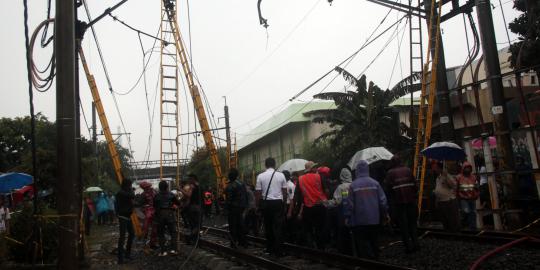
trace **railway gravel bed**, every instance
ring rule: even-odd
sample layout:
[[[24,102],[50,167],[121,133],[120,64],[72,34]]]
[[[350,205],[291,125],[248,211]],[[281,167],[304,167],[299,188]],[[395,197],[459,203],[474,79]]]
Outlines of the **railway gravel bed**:
[[[382,250],[381,256],[381,260],[387,263],[396,264],[407,267],[418,269],[437,269],[446,270],[469,269],[472,264],[480,257],[484,254],[498,247],[497,245],[472,242],[468,242],[457,240],[445,240],[434,238],[425,238],[420,241],[421,245],[421,250],[413,254],[405,254],[403,246],[399,244],[390,246]],[[482,263],[480,269],[540,269],[540,253],[538,249],[530,248],[523,248],[516,246],[500,253]]]

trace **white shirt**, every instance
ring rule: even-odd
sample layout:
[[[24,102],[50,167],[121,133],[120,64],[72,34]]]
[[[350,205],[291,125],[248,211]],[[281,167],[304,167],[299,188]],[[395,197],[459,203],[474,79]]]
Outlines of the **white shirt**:
[[[295,185],[292,181],[287,181],[287,204],[291,204],[291,203],[293,200],[294,199]]]
[[[5,232],[6,230],[6,223],[10,218],[10,213],[8,208],[6,207],[0,207],[0,233]]]
[[[258,175],[257,178],[255,190],[257,191],[261,191],[261,196],[262,200],[265,200],[265,196],[267,191],[272,174],[274,174],[272,180],[268,193],[266,200],[283,200],[282,189],[287,189],[287,181],[284,175],[280,172],[275,171],[273,168],[269,168],[264,172]]]

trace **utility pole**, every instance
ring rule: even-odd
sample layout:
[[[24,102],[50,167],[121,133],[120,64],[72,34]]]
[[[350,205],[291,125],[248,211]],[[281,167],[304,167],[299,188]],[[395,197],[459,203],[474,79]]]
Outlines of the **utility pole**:
[[[503,171],[512,170],[514,164],[512,151],[510,134],[508,126],[506,104],[504,94],[504,87],[502,82],[500,66],[491,10],[491,5],[489,0],[476,0],[476,8],[481,39],[482,49],[484,56],[485,66],[484,64],[488,86],[491,91],[491,97],[493,106],[491,110],[493,116],[494,132],[497,142],[497,148],[499,164],[499,169]],[[516,195],[516,190],[515,183],[510,175],[504,175],[506,182],[510,188],[510,196]]]
[[[439,46],[440,46],[438,54],[437,73],[437,93],[436,98],[438,105],[441,139],[444,141],[454,141],[454,126],[451,111],[452,113],[449,95],[448,82],[446,71],[445,57],[442,36],[439,32]],[[431,0],[424,0],[424,4],[427,15],[426,22],[429,28],[429,22],[431,6]],[[428,40],[431,44],[431,49],[430,53],[433,59],[435,56],[436,39]],[[432,32],[439,31],[436,23],[432,23]],[[436,20],[437,16],[437,8],[434,9],[436,15],[432,17]],[[432,36],[436,36],[434,33]]]
[[[231,153],[232,155],[231,148],[231,140],[230,131],[229,112],[228,107],[226,101],[226,97],[224,96],[225,103],[224,110],[225,124],[226,134],[227,150],[226,148],[227,154],[227,164],[230,169],[231,166]]]
[[[57,112],[56,116],[57,126],[57,190],[57,206],[59,217],[59,233],[58,268],[63,269],[78,269],[78,262],[77,258],[79,229],[78,222],[79,213],[78,208],[79,204],[77,200],[79,181],[79,147],[77,133],[77,123],[78,97],[76,91],[76,48],[75,39],[76,9],[74,0],[56,1],[55,32],[55,38],[54,47],[56,59],[56,93]]]

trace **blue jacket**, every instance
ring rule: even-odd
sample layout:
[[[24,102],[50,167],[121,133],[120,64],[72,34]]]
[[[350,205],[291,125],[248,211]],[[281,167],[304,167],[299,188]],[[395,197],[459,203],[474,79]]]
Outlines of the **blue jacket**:
[[[362,160],[357,164],[356,171],[356,178],[349,188],[349,194],[344,204],[344,215],[348,220],[349,226],[372,225],[380,224],[381,219],[381,215],[386,215],[388,209],[387,200],[383,190],[379,183],[375,180],[369,177],[369,167],[367,162]]]

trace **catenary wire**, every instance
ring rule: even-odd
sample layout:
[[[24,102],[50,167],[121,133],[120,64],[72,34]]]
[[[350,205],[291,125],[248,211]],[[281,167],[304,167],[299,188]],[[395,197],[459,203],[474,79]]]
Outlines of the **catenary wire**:
[[[129,151],[130,154],[128,158],[132,161],[134,161],[133,152],[131,144],[131,139],[129,135],[127,135],[127,130],[120,111],[117,99],[116,99],[108,71],[106,65],[98,38],[95,30],[92,24],[90,28],[97,48],[102,67],[104,71],[107,83],[110,91],[113,98],[114,104],[124,133],[126,133]],[[82,0],[83,5],[85,9],[86,14],[89,21],[92,21],[90,12],[86,0]],[[138,178],[131,166],[129,165],[130,171],[135,178]]]
[[[374,35],[387,18],[392,11],[391,8],[368,37],[360,48],[344,60],[337,65],[338,66],[344,65],[345,68],[359,53],[361,51],[383,35],[394,26],[407,16],[403,16],[372,39]],[[268,112],[274,111],[275,109],[285,105],[292,101],[301,95],[314,86],[330,74],[336,69],[333,68],[324,74],[309,85],[303,89],[294,96],[280,105],[273,109]],[[327,88],[339,75],[338,73],[323,89],[323,90]],[[252,122],[257,119],[253,119],[238,126],[241,127]],[[237,133],[238,134],[244,136],[251,135],[255,135],[250,133]],[[291,116],[287,121],[299,112],[299,111]],[[262,118],[263,114],[258,118]],[[309,101],[311,103],[313,99]],[[272,130],[273,128],[268,129]],[[302,109],[306,107],[300,108]]]
[[[297,30],[310,15],[318,5],[321,2],[318,0],[306,13],[287,34],[269,54],[258,64],[249,72],[248,72],[246,76],[237,83],[236,86],[231,89],[224,94],[225,96],[237,90],[257,72],[282,46]],[[269,30],[266,28],[267,32]]]
[[[263,134],[273,130],[289,120],[309,105],[316,98],[312,98],[311,100],[307,102],[298,110],[286,119],[278,124],[274,126],[263,131],[256,132],[252,133],[236,133],[245,136]],[[385,33],[395,25],[400,22],[405,18],[408,17],[405,15],[397,20],[397,21],[388,28],[381,33],[381,34]],[[331,82],[325,85],[317,94],[321,93],[327,89],[331,83]],[[369,44],[370,44],[375,40],[382,35],[378,35],[376,38],[370,41],[366,41],[366,45],[361,47],[364,48]],[[346,59],[347,64],[351,62],[354,57],[351,57]],[[388,43],[393,39],[392,37]],[[357,53],[358,55],[357,51],[356,53],[355,51],[355,57]],[[335,77],[331,80],[333,81],[336,77]],[[394,36],[394,34],[391,35]]]

